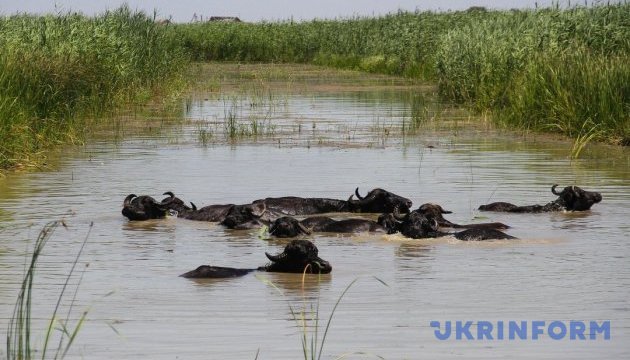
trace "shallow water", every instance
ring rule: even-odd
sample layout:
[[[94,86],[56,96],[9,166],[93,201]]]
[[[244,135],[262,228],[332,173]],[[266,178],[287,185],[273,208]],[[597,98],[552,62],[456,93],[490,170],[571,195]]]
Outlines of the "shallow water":
[[[185,115],[191,120],[183,126],[165,130],[161,136],[134,137],[117,143],[103,141],[65,151],[51,171],[11,174],[0,181],[0,335],[4,337],[22,277],[29,247],[45,222],[63,218],[67,227],[59,227],[47,244],[37,270],[33,309],[38,345],[69,270],[83,240],[94,222],[71,285],[80,283],[70,317],[76,320],[85,309],[90,311],[68,356],[72,358],[173,358],[254,359],[300,359],[302,323],[294,320],[291,311],[307,320],[307,338],[313,335],[315,311],[319,310],[319,341],[333,308],[343,291],[354,281],[337,308],[326,339],[322,358],[373,358],[377,355],[388,359],[513,358],[627,358],[630,354],[630,248],[629,241],[630,152],[606,147],[588,147],[585,160],[570,161],[567,157],[571,144],[496,130],[456,109],[430,102],[432,89],[383,77],[319,76],[317,70],[298,72],[296,78],[268,81],[262,91],[247,92],[247,81],[235,76],[222,78],[223,93],[198,91],[187,103]],[[256,273],[237,279],[193,281],[176,276],[203,264],[253,268],[266,263],[264,252],[280,252],[285,240],[264,240],[257,231],[232,231],[213,224],[171,218],[138,223],[129,222],[120,215],[122,200],[128,193],[158,195],[168,190],[199,205],[248,202],[265,196],[348,197],[358,185],[362,194],[377,186],[412,199],[415,205],[433,201],[454,212],[446,217],[453,222],[500,221],[512,226],[509,232],[521,241],[463,242],[449,238],[409,241],[398,235],[310,236],[333,267],[332,274],[319,277],[284,274]],[[429,323],[433,321],[611,320],[611,340],[552,340],[546,334],[539,340],[437,340]],[[605,199],[590,212],[512,215],[477,212],[479,204],[502,200],[522,204],[545,203],[556,198],[548,191],[553,183],[600,191]],[[429,115],[421,127],[402,137],[401,123],[413,111],[404,99],[425,91]],[[265,122],[266,131],[229,138],[224,122],[232,110],[243,129],[254,119]],[[64,319],[75,290],[72,285],[59,316]],[[201,129],[211,135],[202,142]]]

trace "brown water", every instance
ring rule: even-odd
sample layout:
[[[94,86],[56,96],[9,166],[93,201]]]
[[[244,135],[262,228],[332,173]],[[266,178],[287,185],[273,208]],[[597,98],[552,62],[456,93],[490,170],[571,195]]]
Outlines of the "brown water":
[[[46,221],[64,218],[68,228],[59,227],[47,245],[37,270],[34,299],[35,341],[40,345],[60,289],[91,223],[95,222],[71,285],[80,284],[72,310],[72,320],[90,310],[68,357],[93,359],[146,358],[255,359],[301,359],[301,323],[294,320],[290,308],[308,320],[307,340],[313,335],[315,312],[319,308],[319,341],[336,301],[351,282],[355,280],[336,310],[325,342],[323,358],[437,359],[465,358],[628,358],[630,354],[630,237],[630,153],[623,149],[589,146],[584,160],[570,161],[567,157],[572,144],[495,130],[454,108],[432,101],[431,88],[394,79],[300,68],[264,67],[228,67],[220,68],[222,93],[213,86],[201,87],[186,104],[186,125],[164,129],[160,135],[139,136],[119,142],[103,141],[65,151],[53,170],[9,175],[0,182],[0,335],[4,339],[30,247]],[[310,237],[333,267],[332,275],[302,279],[300,275],[260,273],[227,280],[191,281],[177,276],[201,264],[254,268],[267,262],[263,252],[279,252],[286,241],[262,239],[257,231],[231,231],[214,224],[171,218],[132,224],[120,215],[122,199],[130,193],[155,195],[169,190],[197,204],[245,203],[265,196],[348,197],[358,185],[363,193],[377,186],[411,198],[415,205],[433,201],[454,212],[448,219],[463,223],[486,219],[510,224],[517,241],[461,242],[453,239],[407,240],[397,235],[338,236],[317,234]],[[435,321],[584,320],[611,321],[611,340],[580,341],[552,340],[546,335],[539,340],[437,340],[429,323]],[[546,203],[555,197],[548,191],[552,183],[571,184],[602,192],[604,200],[589,212],[524,215],[481,213],[475,210],[482,203],[504,200],[519,204]],[[424,110],[420,127],[402,136],[401,123],[409,124],[415,107],[409,103],[421,93]],[[231,137],[224,123],[232,113],[244,135]],[[75,290],[72,285],[60,314],[64,319]],[[259,122],[258,130],[251,132],[253,120]]]

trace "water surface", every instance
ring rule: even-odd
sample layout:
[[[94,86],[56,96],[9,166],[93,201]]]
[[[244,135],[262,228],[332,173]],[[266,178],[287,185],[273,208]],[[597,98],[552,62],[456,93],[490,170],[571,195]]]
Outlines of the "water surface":
[[[377,355],[388,359],[515,358],[624,358],[630,356],[630,292],[629,241],[630,153],[622,148],[588,147],[583,160],[568,160],[571,143],[498,130],[450,105],[435,102],[431,87],[384,77],[370,77],[305,68],[225,66],[216,86],[200,87],[185,103],[186,124],[119,141],[95,141],[86,146],[65,150],[49,171],[11,174],[0,181],[0,335],[4,336],[23,274],[26,254],[44,223],[63,218],[67,227],[59,227],[50,239],[37,270],[33,310],[38,344],[72,263],[88,230],[94,224],[70,285],[80,284],[70,316],[74,318],[89,309],[88,318],[68,356],[73,359],[147,358],[254,359],[300,359],[302,325],[290,312],[307,319],[308,337],[312,336],[318,311],[320,341],[331,311],[343,291],[355,280],[338,307],[328,333],[322,358],[373,358]],[[410,241],[398,235],[310,236],[333,267],[332,275],[309,276],[303,284],[300,275],[258,273],[235,279],[192,281],[177,276],[202,264],[255,268],[266,263],[264,252],[280,252],[286,240],[264,240],[258,231],[232,231],[215,224],[170,218],[143,222],[128,222],[120,213],[122,201],[128,193],[159,195],[168,190],[199,205],[248,202],[267,196],[287,196],[347,198],[358,185],[362,194],[377,186],[410,198],[416,206],[433,201],[454,212],[447,217],[453,222],[498,221],[511,225],[510,233],[520,241],[463,242],[448,238]],[[551,340],[479,341],[436,340],[430,321],[611,320],[612,340],[590,341]],[[512,215],[477,212],[479,204],[503,200],[521,204],[545,203],[554,199],[549,187],[555,183],[600,191],[605,199],[590,212]],[[423,111],[421,124],[401,130],[410,124],[419,102]],[[225,122],[232,116],[241,132],[231,138]],[[60,316],[64,319],[75,290],[72,286]]]

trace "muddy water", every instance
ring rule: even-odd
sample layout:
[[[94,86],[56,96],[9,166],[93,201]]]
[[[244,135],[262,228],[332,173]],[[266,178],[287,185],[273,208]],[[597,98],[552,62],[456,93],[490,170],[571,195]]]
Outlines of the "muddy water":
[[[351,78],[303,70],[296,78],[277,80],[259,91],[256,75],[244,80],[241,72],[221,80],[223,92],[199,90],[185,105],[186,124],[153,136],[132,138],[118,143],[98,142],[65,152],[51,171],[9,175],[0,181],[0,334],[4,338],[23,272],[26,253],[45,222],[63,218],[67,227],[59,227],[51,237],[38,267],[34,297],[35,341],[40,344],[61,287],[84,238],[89,236],[58,317],[76,319],[85,311],[89,313],[68,356],[74,359],[157,358],[255,359],[301,359],[302,324],[291,315],[307,319],[307,342],[315,333],[315,318],[319,317],[318,340],[322,337],[332,309],[344,290],[355,280],[338,306],[327,335],[322,358],[329,358],[448,359],[459,356],[470,358],[627,358],[630,354],[630,246],[629,241],[630,155],[627,150],[589,147],[585,160],[571,161],[566,157],[572,144],[494,130],[458,110],[432,102],[431,89],[386,78]],[[377,186],[411,198],[415,205],[433,201],[454,212],[448,218],[455,222],[500,221],[511,225],[510,233],[522,240],[467,243],[451,239],[407,240],[397,235],[343,236],[318,234],[310,237],[333,267],[332,275],[302,279],[299,275],[257,273],[236,279],[193,281],[176,276],[201,264],[254,268],[267,262],[263,252],[277,253],[287,241],[265,240],[258,231],[231,231],[214,224],[175,219],[131,223],[120,215],[122,199],[130,193],[155,195],[168,190],[199,205],[248,202],[261,197],[290,195],[347,198],[358,185],[363,193]],[[433,321],[499,321],[610,320],[612,339],[589,341],[553,340],[546,336],[533,340],[454,340],[437,340],[429,323]],[[603,193],[604,200],[589,212],[524,215],[481,213],[475,210],[483,202],[506,200],[519,204],[546,203],[555,197],[548,191],[552,183],[574,184]],[[424,116],[418,128],[402,131],[403,120],[408,125],[414,110],[408,99],[419,93],[426,95]],[[226,123],[231,112],[242,132],[231,137]],[[253,119],[264,125],[252,132]]]

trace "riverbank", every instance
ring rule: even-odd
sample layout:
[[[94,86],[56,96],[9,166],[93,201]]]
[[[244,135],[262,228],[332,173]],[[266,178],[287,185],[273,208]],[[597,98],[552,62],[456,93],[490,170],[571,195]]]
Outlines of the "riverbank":
[[[107,123],[107,114],[114,110],[127,108],[171,92],[192,77],[187,70],[193,61],[210,61],[303,63],[407,77],[437,84],[438,92],[444,100],[464,105],[504,127],[562,134],[575,140],[571,157],[579,157],[587,142],[596,141],[619,145],[630,145],[630,27],[628,23],[629,3],[600,6],[528,10],[490,11],[480,8],[462,12],[401,12],[382,17],[310,21],[306,22],[240,23],[211,22],[184,24],[158,24],[153,16],[132,11],[126,7],[95,17],[72,14],[49,16],[14,15],[0,20],[0,169],[19,168],[42,162],[46,151],[60,144],[81,144],[97,124]]]
[[[363,18],[298,22],[289,21],[266,23],[218,23],[212,22],[176,25],[174,33],[195,60],[282,62],[310,63],[341,68],[412,77],[437,82],[440,94],[446,99],[464,104],[480,112],[491,112],[495,121],[506,126],[537,131],[561,133],[575,139],[578,149],[591,140],[624,145],[630,144],[630,64],[627,60],[630,53],[630,27],[628,23],[629,3],[588,7],[552,8],[529,10],[489,11],[479,8],[463,12],[436,13],[432,12],[402,12],[378,18]]]
[[[18,168],[40,163],[45,159],[44,153],[56,145],[82,143],[94,125],[105,122],[108,114],[117,109],[147,101],[157,94],[164,94],[181,85],[183,69],[188,60],[179,47],[169,40],[167,27],[158,24],[148,15],[123,7],[96,17],[88,17],[78,14],[47,16],[18,15],[0,18],[0,140],[0,169]]]

